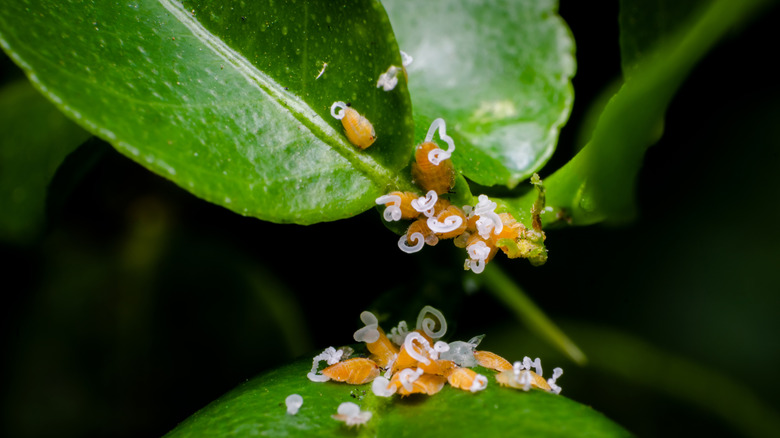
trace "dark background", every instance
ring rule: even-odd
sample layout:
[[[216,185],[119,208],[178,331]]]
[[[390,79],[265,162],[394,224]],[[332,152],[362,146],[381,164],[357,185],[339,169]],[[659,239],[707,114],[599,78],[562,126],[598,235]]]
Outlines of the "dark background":
[[[547,368],[564,366],[563,394],[595,408],[640,436],[737,436],[745,434],[690,394],[708,396],[672,367],[677,358],[729,379],[778,412],[780,249],[778,196],[780,92],[773,67],[778,12],[776,7],[721,43],[692,73],[670,106],[662,140],[649,150],[638,184],[639,216],[634,223],[618,228],[598,226],[548,231],[549,263],[537,269],[520,260],[496,259],[534,299],[591,356],[591,365],[579,368],[539,344],[490,294],[465,287],[458,273],[462,255],[444,244],[410,257],[395,250],[395,236],[384,228],[375,210],[349,220],[311,226],[279,225],[242,217],[201,201],[121,156],[100,141],[90,141],[70,157],[55,177],[49,202],[49,227],[36,244],[24,247],[0,243],[5,304],[0,307],[3,360],[0,430],[5,436],[158,436],[242,381],[310,351],[349,340],[364,308],[398,309],[392,318],[412,318],[423,303],[440,306],[451,321],[454,339],[487,332],[485,347],[511,358],[540,355]],[[575,106],[556,153],[542,177],[566,162],[580,144],[578,131],[591,103],[620,76],[617,2],[604,3],[596,14],[587,2],[563,1],[559,11],[571,28],[577,45],[578,73],[574,80]],[[619,374],[608,368],[629,354],[624,345],[598,333],[620,333],[659,353],[633,374]],[[8,80],[21,74],[3,57],[0,80]]]

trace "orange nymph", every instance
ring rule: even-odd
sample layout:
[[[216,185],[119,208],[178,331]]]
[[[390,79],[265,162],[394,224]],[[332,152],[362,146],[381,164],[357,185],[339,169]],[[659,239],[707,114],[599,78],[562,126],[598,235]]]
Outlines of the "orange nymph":
[[[335,118],[340,119],[345,130],[346,136],[351,143],[361,149],[365,149],[372,145],[376,139],[376,133],[373,126],[368,119],[361,115],[355,110],[347,105],[343,102],[335,102],[331,107],[331,115]],[[338,107],[343,111],[336,112]]]
[[[375,361],[379,367],[385,368],[398,356],[398,349],[387,337],[384,331],[379,327],[377,317],[372,313],[368,311],[363,311],[360,316],[365,326],[354,333],[353,337],[356,342],[365,342],[367,348],[372,354],[371,359]]]
[[[551,389],[547,382],[541,376],[534,372],[529,370],[522,370],[518,373],[513,370],[507,370],[496,375],[496,381],[502,386],[508,386],[517,389],[522,389],[527,391],[532,387],[550,391]]]
[[[380,373],[380,368],[374,361],[366,358],[353,358],[337,363],[326,368],[321,373],[333,380],[350,384],[358,385],[373,381]]]
[[[447,239],[456,237],[464,233],[467,227],[466,217],[463,211],[459,208],[453,205],[449,205],[435,216],[428,218],[426,222],[429,228],[436,234],[439,239]]]
[[[455,172],[452,162],[448,159],[444,160],[437,165],[432,164],[429,159],[429,154],[436,150],[440,150],[436,144],[432,142],[426,142],[417,146],[415,153],[415,162],[412,163],[412,176],[416,184],[426,191],[432,190],[440,195],[448,192],[454,186],[455,178]]]
[[[401,250],[408,253],[413,253],[421,250],[426,243],[431,246],[435,246],[439,240],[435,233],[429,229],[425,218],[420,218],[411,224],[407,231],[406,235],[402,236],[401,237],[398,244]]]
[[[513,370],[513,365],[504,358],[494,353],[487,351],[474,351],[474,356],[478,364],[479,365],[486,368],[492,369],[499,372]]]
[[[447,380],[444,376],[428,374],[424,374],[421,369],[413,370],[409,368],[401,371],[393,376],[390,381],[390,386],[395,386],[397,393],[403,396],[419,393],[429,395],[433,395],[439,392],[443,387]]]
[[[378,340],[370,343],[366,343],[366,347],[372,355],[371,357],[380,367],[385,368],[396,358],[399,352],[398,348],[388,339],[384,331],[380,327],[376,327],[380,335]]]
[[[376,199],[377,204],[384,204],[391,213],[385,213],[385,220],[390,221],[397,221],[403,219],[415,219],[420,213],[412,205],[412,201],[418,199],[420,195],[413,192],[407,192],[395,191]],[[387,217],[391,215],[391,219]]]
[[[484,390],[486,387],[488,382],[486,376],[476,373],[473,369],[457,367],[451,370],[447,375],[447,380],[450,385],[456,388],[473,392]]]

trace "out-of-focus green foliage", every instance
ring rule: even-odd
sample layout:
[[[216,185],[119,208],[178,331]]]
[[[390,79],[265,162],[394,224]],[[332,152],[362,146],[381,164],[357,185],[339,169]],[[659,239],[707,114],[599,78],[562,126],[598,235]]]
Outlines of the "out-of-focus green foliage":
[[[45,223],[44,217],[47,186],[64,157],[89,137],[88,133],[73,123],[34,89],[27,80],[22,79],[4,85],[0,90],[0,206],[0,239],[17,243],[28,243],[38,237]]]

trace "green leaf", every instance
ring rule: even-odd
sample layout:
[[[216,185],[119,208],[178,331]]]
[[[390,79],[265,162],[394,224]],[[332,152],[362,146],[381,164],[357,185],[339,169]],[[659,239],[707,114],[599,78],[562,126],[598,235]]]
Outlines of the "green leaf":
[[[22,79],[5,85],[0,91],[0,206],[0,239],[17,243],[28,243],[38,235],[44,224],[47,187],[56,170],[65,157],[89,137],[88,133],[72,122],[36,91],[27,80]]]
[[[401,188],[408,184],[397,173],[407,163],[413,140],[410,100],[403,79],[391,93],[376,87],[377,78],[392,65],[401,65],[400,54],[385,13],[377,1],[322,2],[188,2],[141,0],[127,3],[87,2],[76,7],[64,7],[57,1],[13,2],[0,9],[0,44],[39,89],[67,115],[135,161],[168,178],[198,196],[239,213],[277,222],[311,223],[348,217],[372,207],[374,199],[389,188]],[[378,138],[372,147],[362,152],[347,141],[340,122],[330,115],[330,105],[335,101],[348,102],[374,124]]]
[[[741,2],[718,1],[681,27],[672,37],[634,71],[617,94],[607,104],[594,131],[591,141],[568,163],[545,180],[547,191],[547,204],[564,213],[571,224],[584,225],[602,221],[624,222],[632,219],[635,214],[634,196],[635,182],[646,149],[658,140],[663,130],[663,116],[673,96],[695,64],[725,35],[746,21],[768,1],[752,0]],[[518,204],[527,204],[529,199],[521,199]]]
[[[170,437],[197,436],[252,436],[265,434],[271,436],[371,436],[386,437],[409,436],[467,436],[504,437],[509,430],[514,435],[528,437],[614,437],[631,436],[628,432],[591,408],[577,403],[562,396],[536,390],[525,392],[499,386],[492,378],[485,390],[474,394],[445,385],[441,392],[433,396],[411,396],[405,399],[394,396],[389,399],[374,396],[369,384],[357,386],[331,382],[315,383],[308,380],[305,374],[310,370],[311,360],[304,360],[275,370],[248,381],[204,408],[183,422],[166,436]],[[342,402],[353,402],[372,412],[372,419],[360,429],[351,429],[331,418]],[[285,398],[295,392],[303,397],[303,405],[295,416],[286,414]],[[492,376],[492,371],[479,368],[477,372]]]
[[[458,148],[452,159],[464,175],[482,185],[504,185],[513,187],[544,165],[555,148],[559,130],[568,118],[574,100],[570,81],[575,72],[574,45],[569,29],[557,14],[557,0],[540,1],[536,0],[476,2],[427,1],[413,3],[395,0],[384,2],[402,49],[415,59],[407,68],[419,139],[432,119],[442,116],[446,121]]]

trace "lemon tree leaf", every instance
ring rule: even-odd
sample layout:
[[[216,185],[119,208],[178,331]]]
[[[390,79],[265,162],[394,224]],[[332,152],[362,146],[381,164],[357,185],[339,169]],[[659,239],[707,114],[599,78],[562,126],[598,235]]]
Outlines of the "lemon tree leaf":
[[[25,72],[34,86],[79,125],[112,144],[118,151],[202,198],[243,214],[271,221],[307,224],[352,216],[371,207],[375,198],[391,187],[405,186],[397,172],[408,162],[413,133],[410,102],[404,79],[389,93],[376,86],[377,78],[391,66],[402,62],[386,13],[377,1],[269,2],[142,0],[119,3],[88,1],[75,7],[64,7],[60,1],[14,1],[0,9],[0,45]],[[346,139],[340,121],[331,117],[330,108],[334,101],[348,102],[375,125],[377,142],[365,151],[358,150]]]
[[[557,1],[522,0],[516,1],[495,0],[482,2],[436,0],[415,3],[393,0],[384,2],[402,49],[415,59],[407,68],[419,138],[433,118],[444,117],[458,148],[452,159],[465,176],[482,185],[504,185],[513,187],[544,165],[555,148],[559,130],[568,118],[573,100],[571,78],[575,73],[574,43],[567,26],[557,13]]]
[[[332,382],[318,383],[310,382],[306,376],[312,361],[305,359],[272,371],[246,382],[185,420],[166,436],[170,438],[189,436],[250,436],[263,435],[285,437],[375,436],[382,437],[413,436],[469,436],[502,437],[508,434],[527,437],[628,437],[629,433],[593,409],[561,396],[537,390],[525,392],[499,386],[492,376],[485,391],[473,393],[446,386],[435,396],[414,395],[404,399],[394,396],[390,399],[374,396],[369,384],[356,386]],[[342,402],[352,402],[373,413],[371,420],[359,429],[351,429],[331,417]],[[302,395],[303,403],[297,415],[286,414],[285,398],[292,394]],[[492,371],[478,367],[478,372],[491,377]]]

